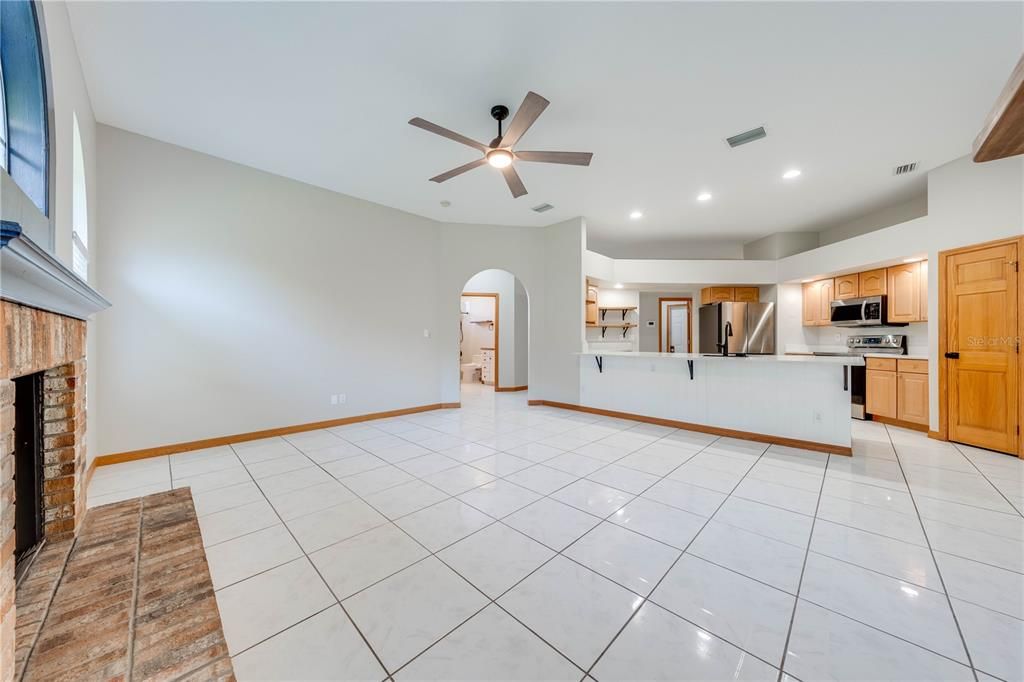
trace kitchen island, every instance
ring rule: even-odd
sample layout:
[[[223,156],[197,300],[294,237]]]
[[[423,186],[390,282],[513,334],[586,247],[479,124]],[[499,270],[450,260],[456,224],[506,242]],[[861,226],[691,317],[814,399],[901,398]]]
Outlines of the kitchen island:
[[[860,356],[755,355],[743,357],[694,354],[639,352],[604,352],[595,350],[579,354],[581,407],[589,410],[694,430],[845,455],[852,454],[851,428],[850,367],[865,364]]]

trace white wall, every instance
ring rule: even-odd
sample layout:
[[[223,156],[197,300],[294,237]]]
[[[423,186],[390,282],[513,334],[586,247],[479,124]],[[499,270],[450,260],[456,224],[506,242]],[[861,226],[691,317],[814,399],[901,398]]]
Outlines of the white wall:
[[[100,453],[109,453],[439,402],[436,320],[438,225],[432,221],[272,175],[113,128],[100,126],[100,222],[105,237],[99,287],[115,306],[98,317],[100,359],[99,402],[104,407],[98,427]],[[346,393],[346,405],[330,405],[330,394]],[[382,301],[401,301],[401,312]]]
[[[602,307],[609,307],[620,306],[637,308],[627,312],[624,321],[620,310],[608,310],[605,314],[605,321],[609,323],[638,323],[639,303],[639,292],[635,290],[608,288],[599,288],[597,290],[597,306]],[[589,351],[600,347],[606,350],[629,351],[639,351],[639,327],[629,329],[623,337],[623,329],[613,328],[606,329],[604,339],[601,335],[601,328],[586,327],[585,334]]]
[[[529,298],[525,288],[517,278],[515,284],[515,354],[514,379],[507,384],[516,387],[528,386],[529,350]]]

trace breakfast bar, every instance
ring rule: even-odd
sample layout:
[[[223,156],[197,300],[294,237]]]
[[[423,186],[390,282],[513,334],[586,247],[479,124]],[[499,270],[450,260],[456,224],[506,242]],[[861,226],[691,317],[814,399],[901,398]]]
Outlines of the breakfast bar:
[[[776,355],[725,356],[681,353],[595,351],[580,353],[580,398],[585,408],[689,429],[845,455],[851,455],[850,367],[864,365],[864,359],[855,355],[831,357]]]

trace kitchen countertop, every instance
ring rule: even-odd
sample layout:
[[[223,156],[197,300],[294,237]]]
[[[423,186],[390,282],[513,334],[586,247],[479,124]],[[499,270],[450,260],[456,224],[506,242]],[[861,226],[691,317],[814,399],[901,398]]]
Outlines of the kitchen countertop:
[[[908,354],[902,355],[879,353],[867,353],[862,357],[877,358],[892,358],[908,360],[921,360],[926,361],[929,359],[927,354]]]
[[[627,351],[609,351],[592,350],[579,353],[577,355],[592,356],[631,357],[641,359],[667,359],[717,362],[730,361],[762,363],[778,362],[793,363],[809,363],[825,365],[837,365],[860,366],[864,365],[863,357],[854,355],[846,356],[783,355],[749,355],[744,357],[713,355],[694,353],[637,352]]]

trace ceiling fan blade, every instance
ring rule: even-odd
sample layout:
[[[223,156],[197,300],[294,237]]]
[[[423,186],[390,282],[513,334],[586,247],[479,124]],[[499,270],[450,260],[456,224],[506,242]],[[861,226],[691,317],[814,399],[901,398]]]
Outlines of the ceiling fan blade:
[[[409,120],[409,124],[460,143],[474,148],[482,152],[486,152],[490,149],[485,145],[472,139],[418,117]]]
[[[520,177],[512,165],[500,169],[515,199],[528,193]]]
[[[486,158],[481,158],[448,171],[431,178],[430,181],[440,183],[462,174],[487,163]]]
[[[520,152],[516,151],[514,156],[519,160],[527,162],[536,162],[561,164],[583,166],[589,166],[593,157],[593,153],[573,152],[541,151],[528,151]]]
[[[527,131],[549,104],[551,102],[531,91],[527,94],[501,139],[501,147],[512,147]]]

